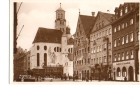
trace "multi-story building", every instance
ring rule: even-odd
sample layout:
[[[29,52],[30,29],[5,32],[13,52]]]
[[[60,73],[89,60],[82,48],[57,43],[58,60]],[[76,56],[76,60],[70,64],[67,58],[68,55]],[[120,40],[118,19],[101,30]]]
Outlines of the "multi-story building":
[[[92,70],[92,77],[95,79],[102,79],[107,80],[105,79],[111,78],[111,71],[109,73],[109,67],[111,70],[112,65],[112,28],[111,24],[114,18],[114,14],[106,13],[101,12],[99,11],[96,17],[96,19],[90,35],[90,47],[91,53],[90,51],[91,55],[91,65],[93,69]]]
[[[137,3],[123,3],[125,4],[120,4],[120,6],[115,8],[115,20],[112,24],[112,51],[113,59],[112,57],[113,63],[113,68],[114,76],[114,80],[123,80],[134,81],[138,81],[138,76],[137,78],[139,71],[138,72],[139,66],[138,55],[139,45],[138,41],[139,27],[139,4]]]
[[[74,35],[75,39],[74,37],[75,40],[74,43],[74,75],[78,77],[76,78],[83,79],[87,78],[89,79],[91,71],[90,60],[90,41],[89,43],[90,39],[90,32],[94,24],[95,19],[94,12],[92,16],[80,15],[79,13],[79,17],[78,19],[76,31]]]
[[[37,72],[40,68],[40,72],[42,70],[41,74],[42,73],[45,71],[45,75],[52,76],[59,76],[59,77],[63,74],[67,75],[68,76],[73,76],[73,38],[71,34],[70,33],[70,28],[66,26],[65,11],[61,8],[61,4],[60,7],[60,8],[56,10],[56,16],[55,25],[55,29],[42,28],[40,27],[37,32],[37,33],[33,42],[33,46],[31,49],[31,55],[29,56],[33,56],[30,59],[31,67],[29,68],[33,69],[37,69]]]

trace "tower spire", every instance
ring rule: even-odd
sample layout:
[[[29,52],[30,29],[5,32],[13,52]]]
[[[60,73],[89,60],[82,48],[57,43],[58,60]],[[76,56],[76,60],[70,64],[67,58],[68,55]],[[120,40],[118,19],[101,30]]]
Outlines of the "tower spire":
[[[80,14],[80,8],[79,10],[79,16]]]
[[[60,9],[61,7],[61,2],[60,4]]]

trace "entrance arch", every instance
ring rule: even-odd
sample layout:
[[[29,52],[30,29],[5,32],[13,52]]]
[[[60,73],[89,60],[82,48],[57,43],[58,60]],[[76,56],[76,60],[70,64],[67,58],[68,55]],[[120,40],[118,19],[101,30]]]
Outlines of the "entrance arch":
[[[129,81],[133,81],[134,79],[133,80],[133,75],[134,71],[133,73],[133,67],[131,65],[128,70],[128,72],[129,78],[128,76],[129,80]]]

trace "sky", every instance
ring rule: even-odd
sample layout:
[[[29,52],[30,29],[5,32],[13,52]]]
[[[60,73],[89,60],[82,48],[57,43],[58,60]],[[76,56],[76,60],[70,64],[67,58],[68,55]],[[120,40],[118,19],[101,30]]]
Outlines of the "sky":
[[[95,12],[95,15],[97,15],[98,11],[106,12],[110,13],[114,13],[114,11],[115,7],[119,7],[119,5],[125,3],[123,2],[133,1],[131,0],[73,0],[75,1],[69,0],[40,0],[36,1],[30,0],[30,2],[27,0],[25,0],[23,1],[18,13],[18,17],[17,34],[21,33],[20,34],[17,41],[17,47],[21,47],[24,49],[30,50],[33,44],[32,43],[34,39],[36,34],[39,27],[49,28],[54,29],[55,23],[55,19],[56,15],[55,11],[60,7],[60,3],[61,3],[61,7],[65,10],[66,21],[66,25],[68,25],[69,26],[71,30],[71,34],[74,34],[76,30],[77,23],[79,14],[79,8],[80,10],[80,15],[87,15],[91,16],[91,12]],[[18,8],[20,4],[19,0],[18,1]],[[23,30],[22,28],[23,24],[24,25]],[[22,30],[20,33],[21,28]],[[108,9],[109,11],[109,12],[107,11]]]

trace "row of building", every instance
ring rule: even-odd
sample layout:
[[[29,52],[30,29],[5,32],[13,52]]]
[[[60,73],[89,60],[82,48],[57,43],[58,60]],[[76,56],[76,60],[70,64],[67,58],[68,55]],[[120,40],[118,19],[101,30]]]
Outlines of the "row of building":
[[[79,14],[76,31],[74,35],[71,35],[69,26],[66,26],[65,12],[62,8],[60,3],[60,7],[56,11],[55,29],[51,29],[40,27],[37,32],[33,42],[33,45],[27,55],[29,64],[29,69],[33,70],[37,75],[41,75],[51,77],[72,76],[81,79],[88,79],[93,78],[91,79],[108,80],[118,80],[139,81],[139,60],[138,56],[139,52],[139,3],[125,3],[120,5],[120,6],[115,8],[115,14],[107,13],[99,11],[95,17],[95,12],[92,12],[92,16],[83,15]]]
[[[92,16],[79,15],[76,32],[74,35],[75,39],[74,44],[74,74],[78,76],[78,77],[82,79],[88,78],[107,80],[109,79],[114,80],[125,80],[123,79],[130,81],[138,81],[139,69],[139,61],[138,57],[139,51],[139,3],[123,3],[125,4],[120,4],[120,6],[115,8],[115,14],[106,13],[98,11],[97,15],[96,17],[94,12],[92,12]]]

